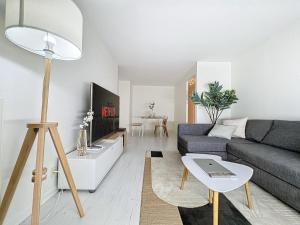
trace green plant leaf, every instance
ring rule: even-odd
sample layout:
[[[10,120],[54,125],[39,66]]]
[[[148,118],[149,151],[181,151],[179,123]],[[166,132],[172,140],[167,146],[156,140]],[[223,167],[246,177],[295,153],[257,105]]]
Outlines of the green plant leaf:
[[[231,105],[237,103],[238,99],[235,90],[229,90],[221,91],[223,90],[223,86],[217,81],[208,84],[208,91],[206,92],[202,92],[200,96],[200,98],[198,92],[194,92],[191,97],[192,102],[196,105],[199,105],[206,108],[207,113],[208,113],[212,123],[215,124],[219,116],[222,114],[223,110],[230,109]]]

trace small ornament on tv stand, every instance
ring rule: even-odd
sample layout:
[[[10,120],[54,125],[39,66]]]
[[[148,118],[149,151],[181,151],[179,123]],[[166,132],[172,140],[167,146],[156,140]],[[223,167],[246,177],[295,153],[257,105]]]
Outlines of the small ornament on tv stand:
[[[86,115],[83,119],[82,124],[81,122],[80,127],[79,136],[77,142],[77,152],[79,156],[83,156],[87,155],[87,132],[86,128],[90,125],[89,124],[93,119],[94,112],[91,110],[89,110],[86,114]]]

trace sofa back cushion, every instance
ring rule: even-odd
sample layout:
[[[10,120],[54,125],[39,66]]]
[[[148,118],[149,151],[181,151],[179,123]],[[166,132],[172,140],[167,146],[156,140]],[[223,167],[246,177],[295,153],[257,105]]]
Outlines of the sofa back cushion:
[[[273,122],[273,120],[249,120],[247,121],[246,130],[246,139],[250,140],[251,141],[261,142],[270,130],[272,126]]]
[[[178,124],[178,136],[185,135],[193,135],[198,136],[207,135],[212,128],[214,126],[211,124]]]
[[[271,129],[264,139],[263,139],[262,143],[282,148],[298,152],[300,152],[300,121],[285,121],[276,120],[273,124]]]

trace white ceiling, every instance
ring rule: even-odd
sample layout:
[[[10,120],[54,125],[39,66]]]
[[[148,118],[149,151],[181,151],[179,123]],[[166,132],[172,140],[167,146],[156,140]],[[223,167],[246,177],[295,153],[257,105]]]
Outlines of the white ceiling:
[[[178,81],[197,60],[215,60],[228,61],[241,52],[252,47],[268,38],[272,34],[280,30],[300,17],[300,0],[295,0],[75,0],[82,9],[85,16],[95,21],[96,28],[119,65],[120,79],[128,79],[137,84],[172,85]]]
[[[300,0],[294,0],[74,0],[82,10],[84,17],[93,23],[100,36],[119,65],[120,79],[128,79],[137,84],[172,85],[178,81],[197,60],[209,60],[228,61],[233,57],[265,40],[274,33],[279,31],[287,25],[300,18]]]

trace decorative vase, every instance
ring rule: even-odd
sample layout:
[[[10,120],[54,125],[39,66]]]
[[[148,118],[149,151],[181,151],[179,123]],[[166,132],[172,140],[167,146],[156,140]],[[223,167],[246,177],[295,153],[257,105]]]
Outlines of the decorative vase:
[[[82,156],[87,155],[87,133],[86,129],[80,129],[79,136],[77,142],[77,152],[79,156]]]
[[[155,114],[154,109],[151,109],[151,116],[150,117],[154,118],[155,116]]]

